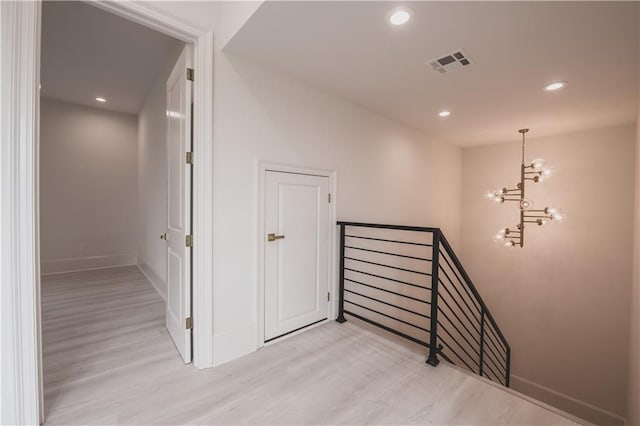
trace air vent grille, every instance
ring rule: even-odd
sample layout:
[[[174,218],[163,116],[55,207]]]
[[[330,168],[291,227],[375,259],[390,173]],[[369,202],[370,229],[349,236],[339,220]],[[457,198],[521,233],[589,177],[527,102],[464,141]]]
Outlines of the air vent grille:
[[[472,61],[468,54],[463,49],[459,49],[448,54],[443,55],[434,59],[427,61],[427,64],[430,65],[435,72],[442,74],[449,72],[458,70],[471,65]]]

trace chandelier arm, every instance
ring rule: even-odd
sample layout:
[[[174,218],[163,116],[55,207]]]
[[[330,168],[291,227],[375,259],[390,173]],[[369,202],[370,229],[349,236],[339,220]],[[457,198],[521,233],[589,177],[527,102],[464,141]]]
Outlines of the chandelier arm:
[[[516,225],[516,229],[505,228],[499,232],[496,238],[499,240],[507,238],[508,240],[505,244],[510,247],[517,245],[524,247],[524,238],[525,224],[531,223],[532,224],[543,225],[548,220],[562,219],[562,215],[551,212],[551,208],[547,207],[543,209],[526,209],[526,207],[531,207],[532,203],[525,198],[525,187],[526,181],[540,182],[546,175],[546,169],[538,170],[543,163],[537,160],[525,165],[525,146],[526,134],[530,129],[523,128],[517,131],[522,134],[521,151],[521,156],[520,181],[515,188],[503,188],[488,194],[487,198],[503,203],[506,201],[515,201],[519,203],[520,222]]]

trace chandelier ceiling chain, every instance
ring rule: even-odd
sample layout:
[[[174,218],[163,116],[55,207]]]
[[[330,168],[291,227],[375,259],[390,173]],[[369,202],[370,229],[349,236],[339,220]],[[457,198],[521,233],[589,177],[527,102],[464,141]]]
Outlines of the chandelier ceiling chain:
[[[525,198],[525,191],[526,181],[532,181],[536,183],[542,182],[551,177],[553,173],[553,169],[545,166],[546,162],[542,159],[535,159],[529,164],[525,164],[525,136],[529,129],[521,129],[517,131],[522,134],[522,158],[520,170],[520,181],[515,188],[504,188],[494,191],[490,191],[486,194],[486,198],[500,204],[513,201],[518,202],[520,213],[520,220],[515,229],[511,228],[505,228],[500,230],[495,237],[496,241],[503,242],[506,247],[524,246],[524,242],[525,224],[530,223],[540,226],[544,225],[552,221],[558,221],[562,220],[564,216],[560,209],[552,207],[546,207],[543,209],[533,209],[534,205],[533,201]]]

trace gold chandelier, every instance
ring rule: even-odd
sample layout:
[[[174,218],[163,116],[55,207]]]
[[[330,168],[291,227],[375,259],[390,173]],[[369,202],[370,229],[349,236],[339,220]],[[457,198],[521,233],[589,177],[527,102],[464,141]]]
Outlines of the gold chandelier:
[[[520,220],[515,229],[511,228],[506,228],[499,230],[495,237],[495,241],[503,243],[507,247],[524,246],[524,238],[525,224],[529,223],[541,226],[552,221],[560,221],[565,217],[560,209],[552,207],[547,207],[535,210],[533,202],[525,197],[525,187],[526,181],[532,181],[539,184],[553,175],[553,169],[546,166],[545,160],[541,159],[535,159],[530,164],[525,164],[525,135],[530,129],[521,129],[517,131],[522,134],[522,157],[520,177],[520,181],[515,188],[504,188],[494,191],[490,191],[486,194],[486,198],[500,204],[507,202],[517,202],[520,212]]]

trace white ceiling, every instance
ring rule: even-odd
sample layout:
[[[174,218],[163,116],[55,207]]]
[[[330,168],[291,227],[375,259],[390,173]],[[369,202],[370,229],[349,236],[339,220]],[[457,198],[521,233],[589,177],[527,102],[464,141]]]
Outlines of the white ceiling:
[[[415,13],[412,20],[402,28],[388,25],[388,12],[400,2],[296,2],[265,2],[226,46],[226,50],[258,61],[437,137],[461,146],[471,146],[519,139],[517,129],[530,126],[532,137],[549,135],[632,122],[637,118],[638,88],[638,5],[634,2],[408,2]],[[463,70],[442,75],[433,72],[425,61],[461,48],[471,56],[473,64]],[[543,85],[554,80],[568,80],[567,89],[552,93],[542,92]],[[449,109],[453,114],[445,120],[436,115],[442,109]]]
[[[182,44],[175,39],[81,2],[44,1],[42,15],[41,76],[42,96],[74,103],[94,106],[127,113],[137,113],[157,76],[168,66]],[[109,102],[102,104],[94,101],[97,96],[103,96]]]

